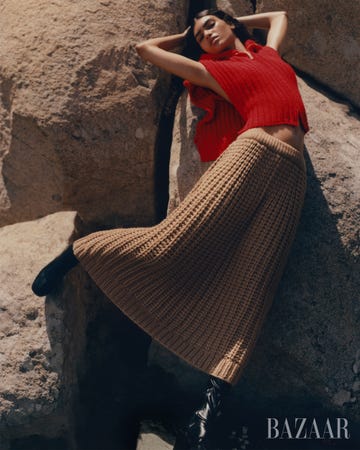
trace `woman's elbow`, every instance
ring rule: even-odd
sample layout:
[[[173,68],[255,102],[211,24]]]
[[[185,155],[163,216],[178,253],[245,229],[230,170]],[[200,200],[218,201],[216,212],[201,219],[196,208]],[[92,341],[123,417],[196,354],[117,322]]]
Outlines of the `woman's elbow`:
[[[288,22],[288,15],[287,11],[277,11],[272,18],[271,22],[270,20],[270,25],[275,24],[287,24]]]
[[[137,53],[143,60],[148,61],[150,60],[151,62],[151,57],[153,54],[153,46],[148,43],[148,41],[144,41],[136,45],[135,48]]]
[[[280,13],[281,17],[285,23],[288,23],[288,15],[287,11],[281,11]]]
[[[144,52],[146,47],[146,43],[145,42],[141,42],[137,44],[136,43],[135,48],[139,56],[143,56],[142,55]]]

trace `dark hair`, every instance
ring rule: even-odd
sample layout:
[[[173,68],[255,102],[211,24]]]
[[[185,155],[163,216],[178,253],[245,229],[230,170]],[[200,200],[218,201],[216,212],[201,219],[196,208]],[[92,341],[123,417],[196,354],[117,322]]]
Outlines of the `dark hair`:
[[[224,11],[219,9],[213,8],[215,9],[209,9],[203,10],[195,14],[189,30],[187,34],[187,45],[186,43],[187,50],[186,52],[188,57],[195,59],[197,60],[203,51],[200,46],[197,42],[194,36],[194,30],[195,20],[196,20],[208,15],[212,15],[217,17],[229,24],[234,26],[233,32],[235,36],[239,38],[242,43],[249,39],[254,39],[245,26],[235,18]]]

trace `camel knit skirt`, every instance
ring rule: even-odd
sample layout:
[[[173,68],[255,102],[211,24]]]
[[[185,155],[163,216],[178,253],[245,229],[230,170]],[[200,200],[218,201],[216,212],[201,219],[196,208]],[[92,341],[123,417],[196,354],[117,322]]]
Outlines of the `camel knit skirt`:
[[[240,135],[207,170],[183,201],[160,223],[151,227],[124,228],[95,232],[74,242],[75,255],[102,291],[133,321],[154,339],[194,367],[233,384],[237,382],[259,335],[261,326],[270,307],[294,237],[302,208],[306,184],[304,156],[298,150],[260,130],[252,129]]]

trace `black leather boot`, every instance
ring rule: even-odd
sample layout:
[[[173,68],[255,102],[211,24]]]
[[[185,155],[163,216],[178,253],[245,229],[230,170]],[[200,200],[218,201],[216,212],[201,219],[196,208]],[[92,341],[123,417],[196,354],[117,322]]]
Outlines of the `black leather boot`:
[[[38,296],[44,296],[52,292],[56,286],[58,284],[68,271],[78,264],[78,261],[74,254],[72,244],[68,248],[57,257],[41,270],[35,279],[32,285],[32,289],[34,293]]]
[[[231,388],[232,385],[218,378],[210,376],[203,403],[200,408],[195,411],[184,431],[180,433],[176,440],[174,450],[214,450],[213,437],[214,439],[214,426],[222,414],[222,407],[224,398]]]

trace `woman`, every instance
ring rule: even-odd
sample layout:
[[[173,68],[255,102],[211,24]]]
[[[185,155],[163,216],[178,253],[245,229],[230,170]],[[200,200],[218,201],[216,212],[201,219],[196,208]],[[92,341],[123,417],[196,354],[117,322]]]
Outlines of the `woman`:
[[[46,295],[72,266],[79,261],[109,298],[138,325],[163,345],[194,366],[210,375],[203,403],[193,415],[185,431],[177,440],[176,448],[211,448],[212,431],[221,410],[223,397],[238,380],[248,360],[272,301],[294,237],[302,206],[305,190],[304,135],[309,127],[293,69],[277,53],[287,30],[287,16],[285,12],[264,13],[235,19],[218,10],[206,10],[197,15],[192,26],[184,33],[147,40],[135,47],[140,56],[161,68],[184,79],[193,102],[208,112],[198,125],[195,139],[202,161],[215,161],[179,206],[155,227],[119,229],[96,232],[78,240],[61,255],[42,270],[34,282],[33,289],[37,295]],[[193,37],[203,52],[199,62],[172,52],[188,38]],[[268,28],[266,45],[262,47],[249,38],[246,28]]]

